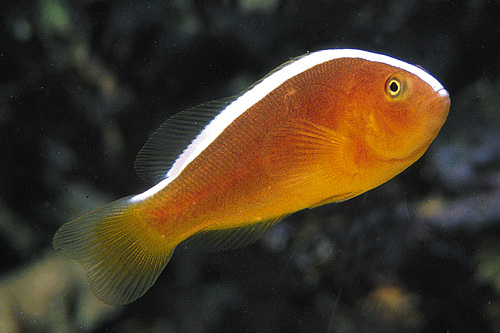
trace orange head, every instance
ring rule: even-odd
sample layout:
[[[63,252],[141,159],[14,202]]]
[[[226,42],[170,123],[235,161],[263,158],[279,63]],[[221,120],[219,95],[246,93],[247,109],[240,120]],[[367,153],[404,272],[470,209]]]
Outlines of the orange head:
[[[438,81],[421,68],[393,59],[397,67],[382,63],[375,63],[362,60],[361,69],[352,75],[363,77],[354,78],[354,82],[363,82],[352,89],[351,94],[356,94],[358,98],[352,99],[351,114],[356,133],[377,160],[390,161],[399,161],[411,164],[422,155],[436,136],[446,119],[450,105],[450,101],[448,93]]]

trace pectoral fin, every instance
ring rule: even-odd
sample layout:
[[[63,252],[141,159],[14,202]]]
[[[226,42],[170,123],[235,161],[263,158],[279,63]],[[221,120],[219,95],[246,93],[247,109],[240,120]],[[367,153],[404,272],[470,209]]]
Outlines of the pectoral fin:
[[[342,159],[342,149],[346,139],[333,130],[303,119],[293,119],[271,130],[265,142],[262,152],[265,168],[270,175],[288,183],[289,187],[299,187],[305,183],[310,181],[319,182],[325,182],[332,181],[335,174],[335,168],[337,168]]]

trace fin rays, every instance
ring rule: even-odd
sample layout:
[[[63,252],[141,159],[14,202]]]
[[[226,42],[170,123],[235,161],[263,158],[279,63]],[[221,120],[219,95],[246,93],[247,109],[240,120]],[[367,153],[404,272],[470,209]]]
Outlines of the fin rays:
[[[131,208],[127,197],[114,202],[78,219],[69,222],[62,226],[56,234],[53,241],[54,247],[78,261],[84,269],[89,281],[91,289],[98,299],[108,304],[119,305],[131,302],[144,294],[154,283],[168,262],[175,248],[159,235],[152,232],[141,226],[140,219]]]
[[[157,183],[165,178],[167,173],[180,155],[189,145],[216,116],[237,97],[231,97],[205,103],[181,112],[173,116],[166,121],[153,133],[139,153],[135,163],[135,169],[140,178],[149,183]]]
[[[229,250],[239,248],[257,241],[269,227],[283,219],[286,216],[281,216],[269,220],[243,227],[217,230],[202,231],[192,236],[183,242],[181,244],[191,249],[209,251]]]
[[[270,174],[279,177],[285,181],[290,189],[294,187],[299,187],[313,179],[320,179],[326,182],[331,180],[331,175],[333,174],[330,170],[338,165],[338,161],[342,160],[341,151],[342,143],[346,140],[331,129],[322,126],[303,119],[293,119],[273,130],[269,135],[267,142],[263,151],[263,158],[266,168]]]

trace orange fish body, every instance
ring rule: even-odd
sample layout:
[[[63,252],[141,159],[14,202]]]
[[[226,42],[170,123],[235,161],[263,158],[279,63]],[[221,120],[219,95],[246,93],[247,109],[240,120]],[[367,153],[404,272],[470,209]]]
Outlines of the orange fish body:
[[[165,122],[151,137],[139,154],[135,169],[141,177],[157,184],[144,193],[121,199],[85,216],[62,225],[54,238],[54,246],[80,262],[86,271],[92,289],[98,298],[109,304],[125,304],[143,295],[157,279],[178,244],[200,249],[215,250],[236,248],[255,241],[270,226],[295,211],[328,203],[346,200],[369,190],[389,180],[417,160],[427,149],[446,119],[450,103],[448,94],[438,81],[420,68],[389,57],[360,50],[340,49],[314,52],[295,59],[279,67],[247,90],[233,98],[208,103],[180,113]]]

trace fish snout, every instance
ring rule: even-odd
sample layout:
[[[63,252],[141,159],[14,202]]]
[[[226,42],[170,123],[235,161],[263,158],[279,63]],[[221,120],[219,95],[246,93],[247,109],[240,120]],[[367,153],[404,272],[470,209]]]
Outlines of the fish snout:
[[[427,113],[430,118],[429,126],[430,125],[432,130],[440,131],[439,130],[442,126],[446,120],[449,110],[451,101],[447,90],[443,88],[436,91],[435,97],[430,100],[429,99],[429,103],[424,103],[422,111]]]

